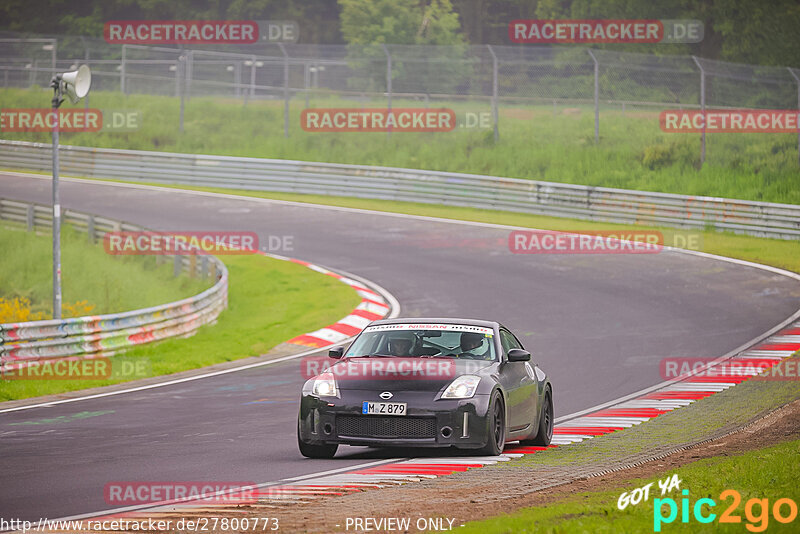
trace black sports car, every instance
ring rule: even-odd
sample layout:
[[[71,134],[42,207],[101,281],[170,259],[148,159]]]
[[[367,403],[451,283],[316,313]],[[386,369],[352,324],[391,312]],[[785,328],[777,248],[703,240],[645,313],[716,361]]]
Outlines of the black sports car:
[[[510,331],[497,322],[460,319],[409,318],[374,321],[360,333],[345,352],[343,347],[330,348],[329,357],[339,360],[303,385],[298,422],[298,445],[303,456],[314,458],[332,458],[340,444],[393,447],[452,447],[480,450],[481,454],[494,455],[501,453],[506,442],[518,440],[525,444],[544,446],[550,444],[553,428],[552,387],[545,373],[531,361],[531,355]]]

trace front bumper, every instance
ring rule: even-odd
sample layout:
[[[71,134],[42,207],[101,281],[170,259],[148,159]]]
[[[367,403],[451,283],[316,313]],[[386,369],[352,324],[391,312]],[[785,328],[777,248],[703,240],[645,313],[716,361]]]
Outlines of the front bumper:
[[[309,444],[343,444],[379,447],[441,447],[480,448],[486,444],[489,428],[488,411],[491,395],[477,395],[470,399],[434,400],[433,392],[407,391],[397,392],[390,402],[407,402],[407,414],[402,416],[363,415],[361,411],[363,401],[383,402],[374,391],[345,390],[340,392],[341,398],[302,395],[298,429],[300,439]]]

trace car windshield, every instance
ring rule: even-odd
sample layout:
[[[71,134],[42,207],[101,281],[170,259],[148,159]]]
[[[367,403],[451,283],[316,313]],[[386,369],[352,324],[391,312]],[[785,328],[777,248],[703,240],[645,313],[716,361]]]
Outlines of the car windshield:
[[[345,357],[436,357],[461,358],[479,360],[495,360],[495,349],[493,341],[493,329],[488,327],[450,324],[404,324],[377,325],[366,328],[346,352]]]

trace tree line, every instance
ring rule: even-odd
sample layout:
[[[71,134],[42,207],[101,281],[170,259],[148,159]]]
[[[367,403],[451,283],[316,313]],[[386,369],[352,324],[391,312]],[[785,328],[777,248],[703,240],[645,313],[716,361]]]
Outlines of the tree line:
[[[698,44],[613,44],[596,46],[628,51],[662,54],[693,54],[708,58],[747,63],[800,67],[800,2],[793,0],[579,0],[72,0],[4,0],[0,6],[0,30],[42,34],[78,35],[102,38],[104,22],[108,20],[209,20],[232,19],[263,20],[295,20],[300,25],[300,43],[363,44],[375,43],[398,44],[485,44],[509,45],[508,23],[515,19],[697,19],[705,24],[705,39]]]

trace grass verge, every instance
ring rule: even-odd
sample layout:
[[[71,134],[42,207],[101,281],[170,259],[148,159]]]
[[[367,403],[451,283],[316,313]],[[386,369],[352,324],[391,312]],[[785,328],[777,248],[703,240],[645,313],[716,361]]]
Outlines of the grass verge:
[[[675,471],[669,456],[673,451],[733,432],[800,397],[800,383],[796,380],[769,380],[754,378],[731,388],[633,427],[571,445],[562,446],[499,465],[486,484],[507,480],[506,491],[512,493],[517,485],[529,492],[634,465],[659,465],[665,473],[661,479]],[[652,481],[656,497],[661,496],[655,479],[644,479],[616,475],[613,486],[596,491],[571,494],[542,506],[524,508],[509,514],[469,523],[463,528],[467,532],[653,532],[653,500],[619,511],[616,503],[623,491],[629,492]],[[721,456],[682,465],[677,472],[683,482],[680,489],[689,489],[692,506],[699,498],[708,497],[720,502],[719,493],[731,488],[740,492],[742,501],[737,513],[742,516],[743,505],[751,498],[768,498],[771,502],[784,497],[799,501],[796,484],[800,471],[797,461],[800,442],[792,441],[777,446],[740,455]],[[663,532],[709,532],[722,526],[724,531],[744,532],[744,524],[722,525],[716,522],[705,525],[693,520],[691,510],[689,523],[681,525],[681,514],[673,524],[663,526]],[[768,531],[796,532],[798,521],[786,526],[773,521]],[[778,364],[784,370],[796,368],[799,354]],[[723,503],[714,510],[719,515],[728,505]],[[681,494],[676,491],[672,496],[680,504]],[[662,459],[650,464],[643,464],[654,457]],[[474,486],[481,480],[470,481]]]
[[[665,133],[659,127],[659,111],[629,108],[628,112],[605,106],[600,111],[600,143],[594,144],[594,111],[591,106],[570,104],[566,106],[502,104],[499,123],[500,140],[495,143],[492,129],[459,127],[452,131],[432,133],[324,133],[303,131],[299,116],[305,107],[303,97],[290,101],[289,139],[283,137],[283,102],[278,100],[243,101],[222,96],[192,98],[185,103],[184,133],[179,131],[179,99],[167,96],[143,95],[122,95],[117,92],[92,91],[90,107],[107,111],[127,110],[140,112],[141,121],[134,131],[62,132],[62,143],[85,146],[378,165],[482,174],[577,184],[800,204],[800,176],[797,172],[797,140],[794,134],[740,133],[708,134],[706,160],[700,169],[700,135]],[[48,89],[5,89],[0,89],[0,100],[5,108],[42,108],[50,101]],[[309,108],[385,108],[385,100],[351,100],[317,94],[310,97]],[[491,111],[487,101],[457,102],[436,101],[430,106],[452,108],[463,125],[467,113],[485,113]],[[5,132],[1,135],[6,139],[49,142],[49,133]],[[392,107],[421,107],[421,102],[395,99]]]
[[[62,282],[63,304],[70,304],[85,300],[93,307],[87,315],[115,313],[159,305],[196,295],[211,286],[210,282],[183,276],[174,278],[171,263],[157,264],[156,256],[113,256],[106,253],[101,246],[89,244],[87,236],[65,224],[62,234]],[[42,314],[47,319],[52,318],[52,242],[50,234],[27,232],[22,225],[4,221],[0,226],[0,296],[6,299],[21,297],[30,300],[30,312]]]
[[[563,466],[575,467],[590,466],[598,471],[613,467],[612,463],[624,456],[629,464],[641,461],[659,452],[665,453],[680,447],[733,431],[776,408],[800,397],[800,380],[776,380],[750,379],[735,386],[630,428],[604,435],[573,445],[561,446],[541,454],[526,455],[517,465],[558,467]],[[781,362],[776,369],[789,370],[785,376],[792,376],[799,359],[795,357]],[[603,464],[610,461],[608,467]]]
[[[137,373],[127,378],[103,380],[34,380],[0,381],[0,401],[19,399],[108,385],[146,377],[169,374],[262,354],[271,348],[295,336],[334,322],[350,312],[361,301],[356,293],[348,286],[331,277],[319,274],[298,264],[255,255],[221,257],[230,271],[228,307],[220,316],[216,324],[203,326],[193,337],[172,339],[153,344],[136,347],[119,356],[112,357],[112,362],[122,360],[145,363],[146,375]]]
[[[673,491],[662,497],[675,499],[678,515],[671,524],[658,524],[660,532],[783,532],[797,532],[798,519],[784,525],[775,520],[772,511],[775,502],[783,497],[798,502],[797,481],[800,477],[800,466],[796,461],[800,447],[800,439],[734,456],[704,459],[680,468],[681,488],[689,491],[688,500],[690,508],[686,524],[681,522],[681,492]],[[654,532],[656,499],[661,498],[657,478],[649,479],[633,479],[603,491],[578,493],[544,506],[527,508],[510,514],[481,521],[467,523],[459,532],[468,533],[565,533],[582,532],[605,533],[630,532]],[[619,510],[616,504],[622,492],[629,492],[652,482],[649,501]],[[719,523],[720,514],[732,504],[732,496],[722,500],[719,494],[728,489],[737,490],[741,496],[741,502],[733,512],[742,523],[724,524]],[[695,503],[702,498],[710,498],[717,504],[711,511],[707,501],[702,507],[702,514],[706,516],[711,512],[716,514],[715,520],[707,524],[698,523],[693,514]],[[768,499],[768,509],[747,504],[750,499]],[[669,517],[669,505],[659,503],[658,510],[665,517]],[[789,505],[783,505],[781,514],[789,516]]]

